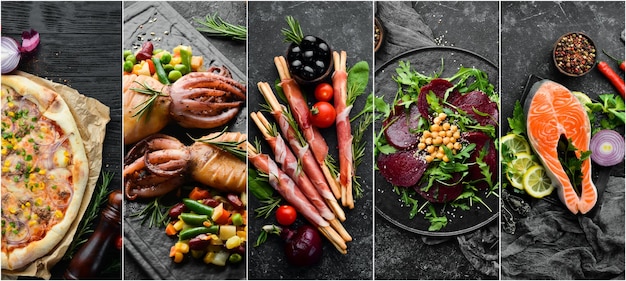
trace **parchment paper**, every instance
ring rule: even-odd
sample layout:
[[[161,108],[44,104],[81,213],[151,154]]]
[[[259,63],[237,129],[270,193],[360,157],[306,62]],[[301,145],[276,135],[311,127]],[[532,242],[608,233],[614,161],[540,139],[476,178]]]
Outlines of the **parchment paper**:
[[[36,260],[27,267],[20,270],[2,270],[3,279],[7,277],[27,276],[48,279],[51,277],[50,269],[63,257],[73,239],[79,223],[88,206],[100,174],[102,163],[102,150],[106,129],[106,124],[110,121],[109,108],[95,99],[87,97],[81,94],[76,90],[64,85],[56,83],[50,81],[24,72],[19,71],[13,74],[23,76],[45,87],[52,89],[63,97],[76,121],[78,129],[82,138],[87,156],[89,161],[89,177],[84,195],[78,214],[65,236],[53,250],[48,254]]]

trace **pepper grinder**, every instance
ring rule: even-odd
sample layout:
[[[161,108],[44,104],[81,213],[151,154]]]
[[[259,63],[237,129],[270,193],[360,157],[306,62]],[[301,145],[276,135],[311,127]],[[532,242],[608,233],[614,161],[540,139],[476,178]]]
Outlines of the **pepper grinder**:
[[[64,278],[69,280],[92,279],[100,274],[101,268],[107,251],[113,247],[116,247],[116,243],[121,234],[121,208],[123,196],[120,190],[115,190],[109,196],[107,205],[101,213],[100,219],[99,223],[94,232],[87,242],[79,249],[72,259],[69,266],[64,274]]]

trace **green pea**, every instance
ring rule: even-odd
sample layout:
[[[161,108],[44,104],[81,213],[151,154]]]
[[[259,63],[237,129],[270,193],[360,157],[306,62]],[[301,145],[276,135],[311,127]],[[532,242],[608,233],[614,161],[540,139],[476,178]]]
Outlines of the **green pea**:
[[[153,51],[153,55],[155,55],[159,53],[165,51],[162,49],[156,49],[154,50]]]
[[[170,82],[174,82],[181,78],[182,77],[182,73],[180,71],[176,70],[173,70],[168,73],[168,80],[169,78]]]
[[[186,66],[182,64],[177,64],[174,66],[175,70],[176,70],[180,71],[183,75],[184,74],[188,73],[188,70]]]
[[[242,256],[241,255],[237,253],[234,253],[229,256],[229,262],[232,263],[237,263],[241,261],[242,260]]]
[[[171,60],[171,54],[169,52],[165,51],[164,50],[163,54],[162,54],[160,59],[163,64],[169,64],[169,63]]]
[[[125,58],[130,55],[132,55],[132,51],[130,50],[124,50],[123,55],[124,59]]]
[[[129,60],[128,62],[128,60],[124,62],[123,67],[125,72],[132,72],[132,70],[134,65],[131,60],[130,62]]]
[[[126,62],[127,61],[131,61],[133,65],[137,63],[137,62],[136,58],[134,54],[131,54],[125,57]]]
[[[233,225],[238,226],[243,225],[243,219],[241,215],[242,214],[236,213],[231,217],[233,224]]]
[[[173,66],[170,64],[165,64],[163,67],[166,73],[168,73],[173,70],[174,70],[174,66]]]

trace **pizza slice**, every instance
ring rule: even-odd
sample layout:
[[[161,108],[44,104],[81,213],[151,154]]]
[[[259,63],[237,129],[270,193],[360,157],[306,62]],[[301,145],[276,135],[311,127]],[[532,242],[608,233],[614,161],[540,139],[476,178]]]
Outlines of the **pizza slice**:
[[[1,255],[2,269],[16,270],[24,267],[52,251],[63,238],[77,217],[86,187],[89,173],[88,162],[83,143],[74,118],[68,106],[59,94],[22,76],[12,75],[3,75],[1,83],[1,137],[1,211],[2,251]]]

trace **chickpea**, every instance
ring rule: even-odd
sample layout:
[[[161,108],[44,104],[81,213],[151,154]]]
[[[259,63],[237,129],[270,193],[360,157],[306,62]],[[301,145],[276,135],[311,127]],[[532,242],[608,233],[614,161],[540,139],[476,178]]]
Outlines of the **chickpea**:
[[[432,144],[432,138],[426,138],[425,140],[425,144],[430,145]]]
[[[448,143],[446,146],[448,149],[453,150],[454,148],[454,144],[452,143]]]
[[[430,128],[431,132],[436,133],[434,132],[438,132],[440,131],[440,127],[438,123],[437,125],[436,123],[430,126],[432,127]]]
[[[433,145],[429,145],[427,148],[427,152],[431,154],[433,154],[435,151],[435,147]]]
[[[424,150],[426,148],[426,144],[422,142],[421,141],[418,145],[418,149],[420,150]]]
[[[445,131],[440,131],[438,134],[438,136],[443,137],[447,134],[446,133]]]
[[[426,138],[428,138],[432,136],[432,133],[429,131],[424,131],[423,133],[423,137]]]
[[[446,136],[447,137],[443,137],[443,143],[444,145],[448,145],[450,142],[450,138]]]
[[[434,157],[430,155],[426,155],[428,156],[425,156],[425,160],[429,163],[433,161],[434,159]]]
[[[460,132],[459,131],[455,131],[453,134],[453,137],[457,139],[461,138],[460,137]]]
[[[442,159],[443,158],[445,154],[440,152],[438,153],[437,154],[436,158],[438,159]]]
[[[451,125],[450,130],[452,130],[454,132],[458,131],[458,126],[456,125]]]
[[[443,161],[445,162],[449,162],[450,161],[447,155],[444,155],[442,158]]]
[[[435,117],[433,121],[435,125],[436,123],[438,126],[441,122],[441,118],[437,117]]]
[[[454,137],[450,137],[450,143],[456,143],[457,141],[458,140]]]
[[[453,132],[451,130],[447,130],[449,131],[446,131],[446,136],[448,137],[452,137],[453,136]]]
[[[442,142],[442,138],[438,136],[439,137],[434,138],[433,140],[433,144],[436,145],[440,145]]]
[[[442,112],[443,113],[440,113],[438,117],[441,119],[443,119],[447,118],[447,114],[446,114]]]
[[[438,153],[445,153],[444,149],[441,145],[438,149]]]
[[[449,130],[451,126],[448,122],[447,122],[442,125],[442,126],[444,130]]]
[[[459,142],[455,143],[453,147],[457,150],[460,150],[461,148],[461,144],[462,143]]]

